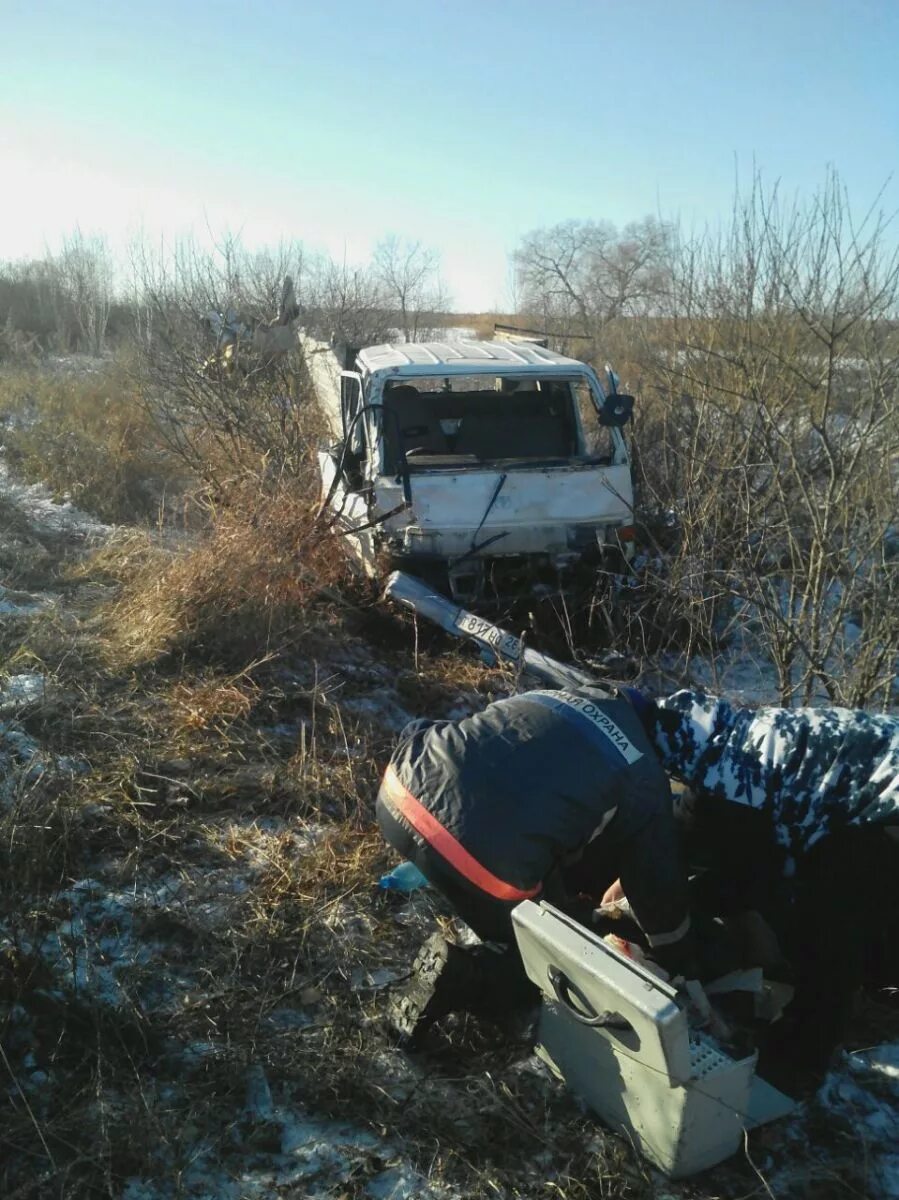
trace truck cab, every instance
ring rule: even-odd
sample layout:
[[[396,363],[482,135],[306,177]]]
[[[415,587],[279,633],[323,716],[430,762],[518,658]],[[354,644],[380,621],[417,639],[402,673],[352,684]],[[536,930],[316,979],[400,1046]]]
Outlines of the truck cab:
[[[325,501],[359,563],[371,575],[402,568],[448,590],[456,601],[469,603],[557,590],[572,575],[631,555],[633,544],[633,490],[627,446],[621,430],[631,412],[632,398],[618,394],[614,374],[607,392],[590,366],[534,344],[472,340],[373,346],[357,351],[350,369],[343,369],[334,349],[305,340],[304,349],[311,378],[334,440],[319,456]]]

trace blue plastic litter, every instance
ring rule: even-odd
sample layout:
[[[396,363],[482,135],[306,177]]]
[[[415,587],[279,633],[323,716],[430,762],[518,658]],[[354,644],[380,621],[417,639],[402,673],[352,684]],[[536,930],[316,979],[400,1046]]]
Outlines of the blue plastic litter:
[[[378,887],[384,890],[392,890],[410,893],[420,888],[428,886],[428,880],[412,862],[406,861],[400,864],[389,873],[381,877],[378,883]]]

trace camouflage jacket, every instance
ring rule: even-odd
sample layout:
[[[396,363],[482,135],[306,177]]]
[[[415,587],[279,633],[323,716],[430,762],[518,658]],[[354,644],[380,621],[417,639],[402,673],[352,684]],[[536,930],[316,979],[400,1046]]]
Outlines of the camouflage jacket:
[[[788,709],[776,707],[753,709],[734,707],[723,699],[684,689],[651,705],[630,693],[667,771],[697,792],[763,811],[770,817],[777,845],[783,849],[785,871],[790,874],[797,858],[822,838],[843,827],[868,822],[899,824],[899,718],[843,708]]]

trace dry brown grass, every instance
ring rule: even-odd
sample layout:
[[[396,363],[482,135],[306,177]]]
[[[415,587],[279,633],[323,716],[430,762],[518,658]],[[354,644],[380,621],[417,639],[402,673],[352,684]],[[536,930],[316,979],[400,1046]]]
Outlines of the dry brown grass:
[[[239,718],[248,716],[259,693],[259,689],[249,676],[246,670],[237,675],[219,679],[204,678],[194,682],[179,682],[175,686],[171,697],[174,719],[184,730],[207,729],[210,725],[227,726]]]
[[[433,321],[440,327],[466,327],[472,329],[476,339],[490,341],[494,336],[494,324],[497,322],[520,326],[523,322],[521,317],[514,314],[506,314],[487,312],[473,313],[463,313],[435,314]]]
[[[185,472],[166,451],[139,401],[127,360],[100,363],[92,372],[50,372],[39,367],[0,373],[0,415],[10,419],[3,436],[10,461],[26,479],[47,484],[54,492],[106,521],[157,520],[170,497],[177,496],[187,483]]]
[[[521,1067],[530,1050],[527,1035],[466,1019],[445,1021],[424,1053],[413,1057],[398,1049],[385,1021],[387,994],[380,972],[402,979],[420,940],[447,912],[431,894],[394,898],[376,892],[375,880],[393,861],[372,820],[375,789],[396,733],[379,720],[386,699],[411,715],[446,715],[462,702],[476,706],[504,685],[500,673],[484,670],[469,650],[416,628],[411,618],[372,612],[345,584],[338,542],[311,522],[311,499],[300,489],[266,483],[232,491],[208,532],[176,545],[147,535],[121,534],[79,564],[48,560],[61,588],[55,613],[24,620],[16,631],[15,660],[53,673],[46,697],[16,721],[48,750],[71,758],[70,769],[32,778],[23,769],[14,801],[0,817],[0,1038],[10,1090],[0,1133],[0,1194],[22,1200],[120,1200],[129,1179],[149,1180],[189,1198],[191,1173],[205,1149],[221,1177],[238,1189],[249,1171],[279,1158],[281,1126],[247,1112],[247,1076],[262,1071],[279,1106],[319,1119],[341,1119],[390,1143],[394,1155],[459,1196],[478,1200],[650,1200],[659,1184],[624,1141],[604,1133],[560,1086]],[[324,1194],[361,1198],[385,1166],[379,1149],[360,1152],[348,1174],[306,1181]],[[757,1175],[738,1162],[681,1195],[763,1197]],[[116,992],[105,985],[114,963]],[[32,1087],[35,1068],[49,1078]]]
[[[113,660],[123,665],[152,662],[162,655],[178,653],[244,666],[248,660],[282,652],[300,641],[312,624],[308,612],[311,600],[324,596],[344,576],[345,562],[340,545],[325,529],[313,525],[313,501],[287,484],[264,493],[251,486],[233,493],[229,505],[218,513],[209,535],[199,539],[191,549],[179,555],[151,554],[134,572],[109,617],[109,646]]]

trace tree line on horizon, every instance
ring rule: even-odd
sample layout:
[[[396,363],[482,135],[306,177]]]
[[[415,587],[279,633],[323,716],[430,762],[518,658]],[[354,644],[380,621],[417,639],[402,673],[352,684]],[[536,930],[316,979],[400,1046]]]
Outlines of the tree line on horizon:
[[[839,176],[831,172],[820,191],[806,201],[783,202],[776,187],[766,191],[756,176],[748,194],[736,196],[728,224],[686,238],[676,222],[649,215],[620,227],[601,219],[567,220],[525,234],[511,255],[511,314],[563,352],[597,363],[621,320],[732,320],[734,303],[802,320],[802,304],[827,309],[826,288],[815,295],[810,273],[831,277],[833,295],[846,302],[854,288],[864,320],[896,321],[887,296],[896,268],[895,238],[890,245],[890,222],[871,209],[858,225]],[[225,234],[208,250],[188,238],[164,251],[139,240],[131,246],[126,270],[117,265],[105,237],[76,229],[42,258],[0,263],[0,360],[48,353],[97,355],[136,334],[145,339],[160,297],[209,323],[212,314],[232,315],[248,326],[273,319],[286,275],[292,278],[300,322],[317,334],[355,346],[396,338],[412,342],[433,336],[451,318],[451,298],[440,273],[440,253],[420,242],[389,234],[376,245],[369,261],[358,265],[308,251],[300,241],[249,252],[235,235]],[[886,285],[866,311],[863,295],[875,267]],[[799,242],[809,262],[795,262]],[[787,288],[783,267],[797,275]]]

